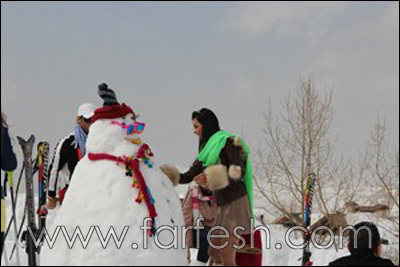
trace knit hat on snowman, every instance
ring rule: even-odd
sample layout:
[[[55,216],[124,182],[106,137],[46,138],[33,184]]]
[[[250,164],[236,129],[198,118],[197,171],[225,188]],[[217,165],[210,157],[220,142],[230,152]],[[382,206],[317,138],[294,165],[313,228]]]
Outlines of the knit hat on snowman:
[[[124,117],[129,114],[133,114],[136,119],[136,115],[132,108],[123,103],[121,105],[118,101],[115,92],[109,88],[107,84],[103,83],[98,86],[98,92],[99,96],[103,99],[104,103],[103,102],[103,107],[96,110],[92,119],[92,124],[98,120],[105,119],[115,119]]]

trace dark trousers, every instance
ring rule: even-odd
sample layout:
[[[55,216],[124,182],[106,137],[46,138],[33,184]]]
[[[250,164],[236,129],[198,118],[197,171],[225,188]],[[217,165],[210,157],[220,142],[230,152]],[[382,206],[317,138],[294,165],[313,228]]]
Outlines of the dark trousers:
[[[5,234],[5,219],[6,221],[5,214],[5,206],[4,199],[5,198],[1,197],[1,207],[2,205],[1,212],[2,227],[1,232],[1,254],[0,254],[2,257],[3,253],[4,244]]]
[[[209,244],[207,239],[208,231],[209,230],[205,230],[195,231],[197,230],[193,231],[194,248],[198,249],[198,255],[197,259],[198,261],[203,263],[207,263],[209,259]],[[199,237],[199,242],[197,242],[197,241]]]
[[[1,232],[1,255],[3,255],[4,241],[4,234],[5,233]]]

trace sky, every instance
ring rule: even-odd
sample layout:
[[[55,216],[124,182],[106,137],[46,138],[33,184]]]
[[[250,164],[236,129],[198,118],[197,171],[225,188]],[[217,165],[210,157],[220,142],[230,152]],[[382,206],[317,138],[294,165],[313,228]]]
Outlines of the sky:
[[[53,148],[59,140],[74,128],[76,111],[80,104],[90,101],[100,107],[102,103],[97,94],[97,86],[104,81],[117,92],[119,101],[129,104],[148,125],[143,139],[152,147],[158,164],[172,163],[181,166],[189,166],[195,158],[198,146],[191,122],[191,112],[204,107],[211,108],[218,115],[222,128],[243,135],[249,143],[256,146],[261,140],[261,132],[264,123],[263,112],[271,101],[278,110],[285,97],[294,91],[301,75],[314,75],[318,90],[334,87],[334,101],[335,115],[331,135],[337,137],[337,152],[347,157],[355,157],[365,146],[377,114],[385,115],[389,138],[393,146],[398,148],[399,132],[399,2],[111,2],[23,2],[1,1],[1,108],[7,115],[12,135],[27,137],[34,133],[38,140],[48,140]],[[18,145],[14,143],[15,149],[20,156]]]

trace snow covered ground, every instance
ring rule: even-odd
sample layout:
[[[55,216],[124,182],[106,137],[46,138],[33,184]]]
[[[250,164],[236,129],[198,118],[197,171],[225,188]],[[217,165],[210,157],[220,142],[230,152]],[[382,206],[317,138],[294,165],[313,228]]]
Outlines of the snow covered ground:
[[[267,250],[267,249],[264,250],[263,261],[263,266],[301,266],[300,259],[303,251],[290,249],[285,243],[285,234],[286,230],[283,227],[270,225],[268,226],[271,233],[271,249]],[[350,225],[362,221],[372,221],[377,223],[380,229],[383,238],[389,240],[390,246],[384,246],[384,255],[386,256],[394,250],[398,253],[399,247],[399,240],[394,239],[390,233],[390,223],[382,219],[377,218],[377,216],[368,214],[355,214],[348,217]],[[323,250],[312,249],[313,255],[313,261],[316,266],[326,266],[332,261],[348,254],[346,249],[337,252],[334,248]],[[25,196],[20,194],[19,198],[18,209],[18,222],[20,222],[23,213]],[[14,243],[14,232],[12,231],[7,239],[6,244],[6,251],[8,256]],[[21,259],[21,266],[27,266],[27,258],[23,249],[20,249]],[[50,226],[57,212],[57,211],[49,213],[48,222]],[[7,199],[7,219],[11,214],[11,209],[9,199]],[[15,257],[9,262],[9,266],[16,266],[17,262]],[[192,258],[196,259],[196,251],[193,251]],[[276,244],[281,244],[282,248],[277,250]],[[1,262],[3,267],[6,264],[4,257]],[[194,261],[190,264],[193,266],[199,265]],[[301,239],[297,240],[301,243]]]

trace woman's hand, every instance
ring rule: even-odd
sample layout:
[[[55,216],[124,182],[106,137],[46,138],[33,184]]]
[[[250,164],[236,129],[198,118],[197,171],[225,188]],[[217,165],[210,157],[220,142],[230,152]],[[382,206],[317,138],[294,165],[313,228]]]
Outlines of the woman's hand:
[[[203,187],[206,187],[207,185],[207,177],[202,173],[198,175],[194,178],[194,181],[199,185]]]
[[[48,196],[48,200],[46,205],[48,210],[54,210],[57,206],[57,200],[55,198],[49,197]]]

